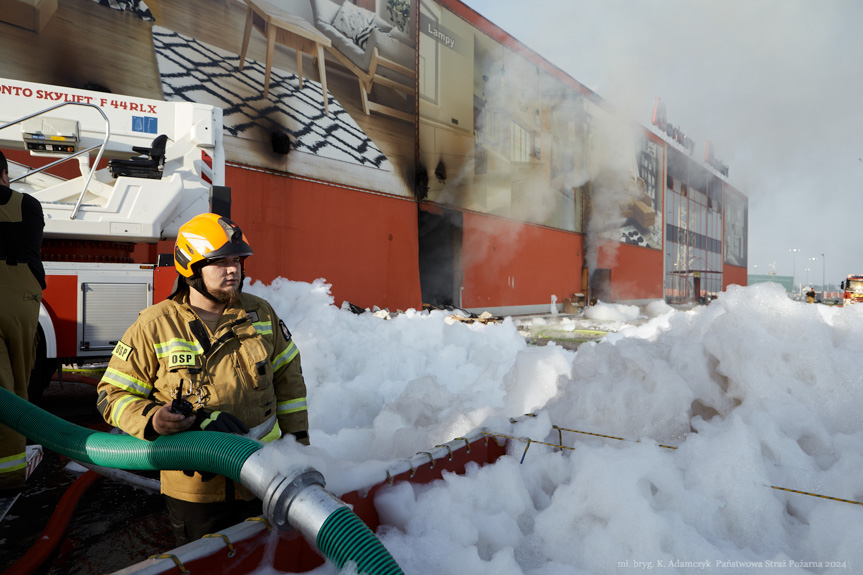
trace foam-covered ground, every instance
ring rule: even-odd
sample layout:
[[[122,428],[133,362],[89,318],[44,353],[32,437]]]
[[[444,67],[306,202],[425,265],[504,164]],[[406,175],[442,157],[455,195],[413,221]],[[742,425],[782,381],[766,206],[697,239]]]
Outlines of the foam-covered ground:
[[[657,572],[784,573],[853,573],[863,571],[863,506],[772,489],[781,487],[863,502],[863,306],[831,307],[790,301],[778,284],[732,287],[708,306],[679,312],[658,301],[644,309],[602,303],[573,321],[573,328],[612,326],[602,342],[581,344],[576,353],[555,345],[529,347],[510,318],[497,325],[446,323],[446,312],[409,312],[388,320],[335,308],[325,282],[309,284],[279,280],[267,287],[257,282],[246,289],[268,299],[287,323],[300,350],[308,388],[312,448],[302,449],[282,441],[275,456],[291,466],[302,460],[324,472],[328,489],[339,495],[364,484],[392,460],[404,458],[484,426],[504,434],[556,443],[558,434],[551,425],[632,440],[620,441],[564,432],[564,451],[515,442],[510,455],[494,464],[424,486],[400,484],[384,490],[376,502],[386,526],[377,533],[406,574],[564,575],[616,573],[651,567]],[[508,419],[530,412],[537,415],[513,426]],[[335,573],[334,566],[323,566],[316,575]]]

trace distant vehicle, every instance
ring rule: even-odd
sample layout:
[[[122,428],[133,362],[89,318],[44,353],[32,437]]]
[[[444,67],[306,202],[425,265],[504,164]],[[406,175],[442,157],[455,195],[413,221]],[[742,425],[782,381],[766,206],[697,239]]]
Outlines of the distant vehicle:
[[[847,305],[854,303],[859,303],[863,302],[863,275],[848,275],[846,279],[840,283],[840,288],[844,291],[843,296],[844,304]]]

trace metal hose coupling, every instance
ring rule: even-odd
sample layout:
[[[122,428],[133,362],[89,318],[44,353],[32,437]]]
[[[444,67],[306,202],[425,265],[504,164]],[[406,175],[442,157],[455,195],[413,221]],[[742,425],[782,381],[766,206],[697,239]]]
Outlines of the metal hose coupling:
[[[349,561],[357,564],[357,572],[372,575],[403,575],[403,572],[374,534],[346,504],[324,489],[325,482],[322,474],[311,467],[299,467],[287,470],[274,469],[261,450],[249,456],[240,471],[240,482],[262,500],[264,512],[270,522],[282,530],[295,529],[340,569]]]
[[[325,482],[323,475],[315,469],[309,467],[284,470],[272,469],[272,464],[264,460],[261,450],[248,458],[240,471],[240,482],[252,491],[263,503],[264,513],[272,524],[282,530],[296,529],[313,542],[318,532],[306,533],[302,527],[309,523],[307,516],[323,514],[323,520],[334,511],[345,504],[324,490]],[[293,520],[300,516],[303,520]],[[322,497],[321,492],[327,495]]]

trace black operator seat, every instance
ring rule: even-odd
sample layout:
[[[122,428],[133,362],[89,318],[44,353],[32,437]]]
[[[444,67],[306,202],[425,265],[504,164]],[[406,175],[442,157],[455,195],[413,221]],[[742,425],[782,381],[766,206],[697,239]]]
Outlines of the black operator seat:
[[[168,136],[163,134],[156,137],[149,148],[145,147],[133,146],[131,150],[144,155],[128,159],[113,159],[109,161],[109,170],[113,178],[122,176],[155,179],[161,179],[163,172],[165,160],[165,150]]]

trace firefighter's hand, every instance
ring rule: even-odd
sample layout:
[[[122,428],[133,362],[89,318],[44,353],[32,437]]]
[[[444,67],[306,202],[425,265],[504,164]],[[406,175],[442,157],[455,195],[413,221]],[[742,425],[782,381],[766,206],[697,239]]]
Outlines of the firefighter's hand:
[[[161,406],[155,413],[151,421],[153,429],[160,435],[172,435],[189,429],[195,422],[195,414],[185,416],[179,413],[174,413],[171,409],[171,404]]]
[[[249,429],[243,422],[234,416],[228,413],[220,411],[212,411],[201,409],[197,411],[197,418],[196,422],[199,428],[203,431],[212,431],[228,433],[234,433],[240,435],[248,433]]]

